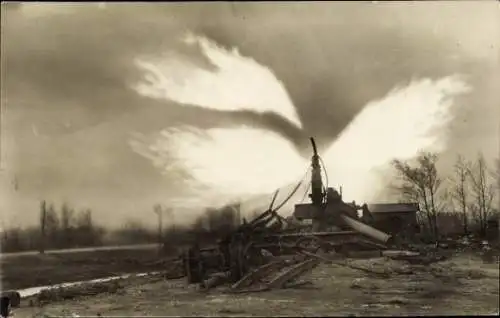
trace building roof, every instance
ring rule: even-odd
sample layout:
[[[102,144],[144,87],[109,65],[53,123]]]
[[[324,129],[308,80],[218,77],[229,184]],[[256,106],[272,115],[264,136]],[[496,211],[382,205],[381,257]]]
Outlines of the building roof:
[[[419,211],[419,207],[418,203],[389,203],[385,204],[368,204],[368,210],[372,213],[413,213]]]

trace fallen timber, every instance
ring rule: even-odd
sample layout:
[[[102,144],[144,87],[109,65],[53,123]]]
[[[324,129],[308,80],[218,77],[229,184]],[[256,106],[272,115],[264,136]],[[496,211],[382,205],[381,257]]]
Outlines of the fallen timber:
[[[231,292],[258,291],[297,285],[296,279],[311,270],[321,262],[329,262],[334,259],[356,257],[357,250],[365,255],[382,256],[382,251],[392,244],[391,236],[370,226],[359,219],[357,213],[362,207],[343,202],[341,194],[334,189],[324,187],[321,178],[320,159],[313,139],[311,138],[314,151],[312,159],[311,194],[311,204],[296,204],[293,216],[298,222],[290,222],[281,216],[277,212],[299,187],[299,183],[285,201],[276,208],[272,208],[278,192],[276,192],[268,209],[250,222],[245,221],[233,232],[220,239],[217,245],[208,248],[199,246],[198,241],[183,254],[183,270],[189,284],[198,284],[205,290],[229,283]],[[312,224],[304,226],[301,220],[312,220]]]
[[[284,270],[285,274],[277,277],[266,285],[264,289],[281,288],[323,261],[328,261],[330,258],[317,254],[319,250],[338,257],[349,257],[354,245],[362,250],[382,250],[387,249],[385,245],[374,241],[354,231],[322,232],[290,232],[290,230],[272,231],[263,227],[262,223],[258,228],[249,228],[245,225],[230,236],[220,241],[218,246],[201,248],[194,245],[186,251],[183,258],[184,270],[188,283],[197,283],[204,288],[212,288],[225,283],[230,283],[232,291],[247,288],[254,283],[263,280],[277,270]],[[346,248],[349,244],[352,248]],[[263,290],[262,286],[259,290]]]

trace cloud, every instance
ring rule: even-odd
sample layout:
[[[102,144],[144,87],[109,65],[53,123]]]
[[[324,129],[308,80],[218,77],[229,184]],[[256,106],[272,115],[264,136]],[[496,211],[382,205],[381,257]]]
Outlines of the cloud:
[[[160,181],[148,171],[149,163],[141,160],[127,146],[128,135],[132,130],[146,133],[180,123],[196,123],[200,127],[220,126],[225,123],[251,121],[282,132],[298,143],[307,146],[307,136],[314,135],[322,145],[331,142],[369,100],[382,97],[391,87],[416,77],[440,77],[455,73],[468,73],[474,92],[460,103],[473,106],[463,107],[458,117],[467,119],[455,125],[451,146],[473,152],[477,141],[498,131],[494,119],[498,112],[499,98],[494,86],[498,79],[499,26],[495,3],[378,3],[326,3],[233,3],[109,4],[103,9],[94,4],[28,4],[2,11],[2,138],[12,138],[9,157],[24,184],[37,180],[44,173],[49,179],[61,170],[73,171],[82,170],[81,177],[88,178],[88,186],[83,187],[73,178],[62,178],[45,188],[52,187],[51,194],[72,188],[71,198],[78,194],[92,204],[96,191],[89,185],[122,183],[119,190],[108,186],[106,197],[123,198],[123,205],[135,190],[134,179],[143,184],[143,188],[159,188],[173,181],[166,178]],[[270,68],[284,84],[304,126],[303,134],[293,129],[274,116],[249,114],[230,114],[177,107],[174,103],[154,101],[136,94],[128,85],[142,75],[132,62],[136,56],[155,55],[172,50],[209,69],[213,67],[199,52],[199,48],[187,47],[176,39],[187,30],[209,37],[227,47],[237,46],[241,53]],[[95,162],[104,157],[111,163],[105,176],[100,177]],[[54,158],[77,150],[80,155],[64,161],[65,168]],[[499,150],[492,138],[481,144],[482,149]],[[42,186],[33,187],[30,193],[49,191]],[[119,165],[136,168],[127,170],[125,179]],[[163,197],[158,189],[157,200]],[[466,136],[467,142],[460,142]]]
[[[485,41],[498,35],[498,23],[488,11],[487,5],[478,5],[472,15],[467,4],[448,6],[431,4],[433,10],[418,5],[392,4],[333,4],[325,3],[303,4],[299,3],[275,4],[178,4],[144,5],[135,4],[121,5],[108,4],[104,10],[95,5],[25,5],[26,10],[18,10],[5,20],[4,38],[7,43],[2,62],[5,69],[4,88],[7,92],[7,98],[26,94],[36,96],[38,107],[61,109],[71,107],[83,107],[87,116],[95,121],[135,108],[149,101],[140,99],[128,87],[128,83],[140,76],[139,71],[130,61],[140,55],[156,55],[167,50],[175,50],[208,67],[209,63],[198,51],[177,41],[179,33],[189,30],[205,35],[229,47],[236,46],[244,54],[271,68],[285,85],[309,132],[325,140],[340,132],[368,100],[381,96],[400,81],[418,77],[439,77],[462,71],[471,72],[471,62],[482,56],[486,62],[498,44]],[[462,26],[461,18],[484,21],[467,28]],[[418,19],[412,12],[423,13]],[[42,12],[35,16],[29,12]]]
[[[474,73],[478,77],[488,76],[490,72],[484,65],[494,66],[499,43],[491,40],[500,36],[498,19],[491,12],[491,5],[476,6],[473,15],[469,5],[412,4],[339,4],[317,3],[312,5],[300,4],[281,5],[279,10],[269,10],[269,6],[253,6],[252,15],[246,15],[244,10],[238,10],[228,23],[208,27],[205,31],[209,36],[226,45],[238,45],[242,54],[254,57],[259,62],[269,66],[284,83],[298,108],[306,129],[324,141],[339,133],[363,106],[371,99],[381,97],[388,89],[402,81],[407,81],[415,77],[429,77],[436,78],[455,73]],[[462,23],[465,19],[484,22],[475,27],[464,27]],[[490,34],[490,40],[483,34]]]

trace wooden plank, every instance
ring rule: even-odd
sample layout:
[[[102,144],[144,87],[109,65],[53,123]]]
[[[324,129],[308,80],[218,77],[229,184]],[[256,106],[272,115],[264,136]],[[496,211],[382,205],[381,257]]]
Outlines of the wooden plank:
[[[308,256],[312,258],[314,258],[320,261],[327,263],[329,263],[333,261],[333,259],[329,259],[323,256],[313,253],[304,250],[300,252],[300,253]]]
[[[375,242],[365,239],[360,239],[359,243],[366,246],[375,247],[383,250],[387,249],[387,245],[386,245],[379,243]]]
[[[322,237],[340,237],[345,236],[358,237],[359,233],[355,231],[341,231],[337,232],[308,232],[298,233],[276,234],[267,235],[270,237],[277,237],[284,238],[288,237],[292,238],[309,237],[315,237],[313,236]]]
[[[320,263],[317,259],[310,259],[293,266],[288,269],[283,273],[279,275],[269,282],[267,285],[270,288],[281,288],[285,283],[294,278],[302,274],[306,271],[311,269]]]
[[[362,271],[366,273],[374,275],[385,278],[389,278],[390,276],[390,274],[383,272],[372,271],[372,270],[365,268],[356,266],[349,264],[346,262],[332,262],[332,264],[342,266],[356,270]]]
[[[284,265],[284,262],[281,260],[277,261],[271,262],[257,268],[248,273],[241,279],[237,282],[232,285],[231,288],[233,290],[241,288],[247,287],[257,280],[259,280],[271,271],[276,269]]]
[[[260,286],[252,288],[246,289],[242,289],[230,290],[231,293],[246,293],[261,292],[268,291],[270,290],[268,286],[264,285],[265,286]]]
[[[373,258],[382,257],[382,251],[376,250],[372,251],[348,251],[347,253],[347,257],[352,258]]]

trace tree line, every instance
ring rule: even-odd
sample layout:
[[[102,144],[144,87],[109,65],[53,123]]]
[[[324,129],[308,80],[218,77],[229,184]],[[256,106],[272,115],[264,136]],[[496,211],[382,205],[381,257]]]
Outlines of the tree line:
[[[60,249],[112,245],[127,245],[149,243],[167,243],[173,246],[192,242],[200,238],[214,242],[217,237],[234,229],[239,223],[239,207],[231,206],[214,209],[208,208],[205,212],[194,219],[192,223],[183,226],[174,224],[172,210],[159,204],[154,205],[153,210],[158,217],[158,229],[146,226],[139,217],[126,219],[120,228],[116,229],[105,228],[94,221],[92,210],[88,209],[77,210],[66,203],[62,204],[58,210],[53,203],[42,201],[39,208],[39,222],[37,226],[23,227],[11,227],[2,231],[0,239],[2,252],[15,252],[31,250],[37,250],[41,252],[51,249]],[[164,228],[164,222],[163,215],[168,221],[168,226]],[[155,218],[154,214],[148,215],[148,217]]]
[[[157,242],[156,232],[145,225],[138,219],[128,218],[120,228],[111,230],[104,227],[94,220],[92,210],[88,208],[77,210],[65,202],[57,209],[55,204],[42,200],[39,207],[39,223],[34,226],[22,227],[16,226],[3,229],[0,238],[1,252],[15,252],[33,250],[43,251],[51,249],[60,249],[112,245],[133,244],[152,243]]]
[[[2,233],[1,244],[3,252],[11,252],[27,250],[38,250],[42,252],[46,249],[61,249],[74,247],[95,246],[102,245],[105,231],[102,227],[95,224],[91,209],[84,209],[77,211],[64,202],[58,212],[53,203],[49,203],[44,200],[40,202],[39,218],[39,225],[25,228],[16,227],[5,229]]]
[[[392,187],[400,196],[402,201],[418,202],[420,206],[420,221],[426,233],[436,240],[440,237],[450,233],[442,229],[454,219],[458,220],[460,228],[450,230],[456,234],[466,235],[473,233],[484,237],[488,228],[488,220],[498,218],[500,207],[498,194],[500,190],[500,159],[496,160],[494,167],[490,167],[480,152],[474,160],[468,160],[461,156],[457,157],[452,175],[447,176],[440,173],[437,166],[439,156],[435,153],[421,151],[415,161],[409,161],[393,160],[392,164],[398,177]]]
[[[461,156],[457,157],[452,175],[446,176],[438,171],[439,155],[429,152],[421,152],[414,161],[393,160],[392,165],[398,175],[391,187],[403,201],[417,202],[420,206],[419,221],[425,233],[437,240],[441,237],[452,234],[457,235],[466,235],[472,233],[485,236],[488,226],[488,220],[500,214],[500,159],[497,159],[494,167],[489,167],[483,155],[479,154],[473,161],[467,160]],[[158,215],[158,229],[150,228],[144,225],[140,219],[127,219],[119,229],[114,230],[106,229],[94,221],[92,211],[88,209],[77,210],[64,202],[57,211],[54,204],[44,201],[40,202],[40,218],[39,225],[25,228],[13,227],[2,230],[0,244],[2,252],[14,252],[28,250],[40,250],[111,245],[168,242],[172,246],[201,237],[209,242],[222,233],[228,233],[241,223],[241,216],[238,203],[217,209],[208,209],[194,220],[191,225],[183,226],[172,224],[173,211],[158,204],[152,209]],[[170,226],[163,229],[163,215],[169,219]]]

